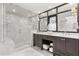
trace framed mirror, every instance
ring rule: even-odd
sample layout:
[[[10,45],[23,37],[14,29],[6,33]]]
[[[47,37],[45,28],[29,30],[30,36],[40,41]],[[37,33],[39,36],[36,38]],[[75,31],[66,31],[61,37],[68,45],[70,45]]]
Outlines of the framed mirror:
[[[39,15],[40,17],[39,16],[40,20],[40,26],[39,26],[41,31],[50,31],[63,32],[68,32],[71,33],[69,32],[74,33],[72,32],[78,33],[79,31],[79,19],[78,15],[79,17],[78,11],[79,13],[79,6],[78,8],[79,4],[76,8],[76,4],[71,5],[69,4],[63,4],[61,5],[56,7],[52,9],[48,10],[43,13],[42,13]],[[77,9],[77,13],[76,11]],[[74,7],[75,7],[75,8],[74,9]]]
[[[77,32],[77,28],[78,24],[77,19],[77,15],[73,16],[72,15],[70,11],[69,12],[65,12],[65,13],[58,14],[58,31],[71,32]]]

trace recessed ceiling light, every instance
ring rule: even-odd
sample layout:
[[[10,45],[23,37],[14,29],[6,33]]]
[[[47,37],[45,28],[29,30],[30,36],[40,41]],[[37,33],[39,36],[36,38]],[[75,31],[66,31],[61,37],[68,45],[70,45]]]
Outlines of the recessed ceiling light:
[[[16,12],[16,10],[14,9],[11,10],[14,12]]]
[[[73,3],[69,3],[69,5],[73,5]]]

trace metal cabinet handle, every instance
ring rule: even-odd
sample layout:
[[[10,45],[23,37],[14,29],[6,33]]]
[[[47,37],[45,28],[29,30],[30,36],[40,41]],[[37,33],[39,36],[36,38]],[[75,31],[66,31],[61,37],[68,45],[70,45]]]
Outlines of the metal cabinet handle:
[[[60,40],[64,40],[66,39],[62,39]]]

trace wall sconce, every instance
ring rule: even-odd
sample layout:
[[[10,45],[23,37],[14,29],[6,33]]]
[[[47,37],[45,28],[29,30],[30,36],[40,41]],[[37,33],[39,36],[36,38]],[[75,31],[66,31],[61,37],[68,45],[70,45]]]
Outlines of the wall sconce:
[[[76,16],[77,14],[77,3],[70,5],[72,6],[71,9],[72,16]]]

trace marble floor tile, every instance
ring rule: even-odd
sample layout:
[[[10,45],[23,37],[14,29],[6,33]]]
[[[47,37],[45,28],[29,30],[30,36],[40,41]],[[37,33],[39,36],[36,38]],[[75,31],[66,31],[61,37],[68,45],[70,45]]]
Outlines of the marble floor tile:
[[[44,50],[41,50],[37,47],[29,47],[27,48],[26,48],[17,52],[11,54],[10,56],[53,56],[53,54],[48,52]]]

